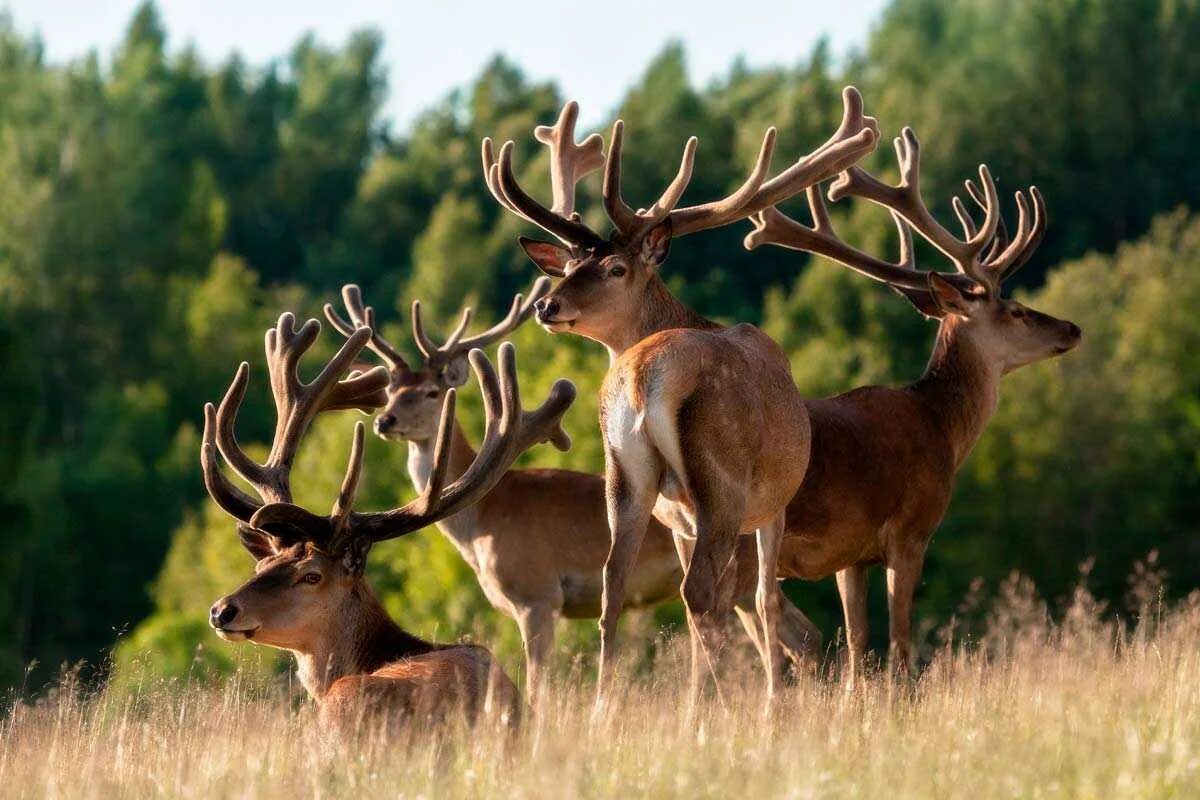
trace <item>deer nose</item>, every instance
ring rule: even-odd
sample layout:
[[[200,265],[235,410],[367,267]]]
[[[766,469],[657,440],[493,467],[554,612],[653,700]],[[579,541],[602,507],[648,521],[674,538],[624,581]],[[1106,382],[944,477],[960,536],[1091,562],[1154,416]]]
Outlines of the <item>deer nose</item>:
[[[395,415],[385,413],[377,415],[374,421],[374,426],[376,433],[383,433],[392,429],[396,422]]]
[[[210,612],[210,625],[215,628],[222,628],[229,624],[237,615],[239,610],[235,603],[220,600],[211,607]]]
[[[1068,323],[1068,331],[1072,338],[1079,342],[1082,338],[1082,329],[1077,325],[1073,323]]]
[[[535,303],[536,315],[539,322],[546,322],[552,320],[558,313],[560,306],[557,300],[547,297],[543,297]]]

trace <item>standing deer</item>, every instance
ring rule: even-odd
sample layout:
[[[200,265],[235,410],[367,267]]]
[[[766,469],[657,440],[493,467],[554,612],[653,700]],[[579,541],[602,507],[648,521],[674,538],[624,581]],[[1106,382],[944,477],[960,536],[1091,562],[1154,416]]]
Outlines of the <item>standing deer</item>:
[[[292,503],[290,475],[298,445],[312,420],[320,411],[343,408],[375,409],[383,402],[388,373],[380,367],[339,380],[372,335],[366,327],[355,330],[312,383],[303,383],[296,374],[299,360],[315,341],[321,325],[312,319],[296,331],[292,314],[284,314],[266,336],[267,363],[278,416],[273,443],[265,464],[256,463],[238,445],[235,434],[236,417],[248,384],[249,366],[243,362],[218,409],[207,403],[201,461],[207,490],[220,507],[237,520],[240,540],[257,562],[253,579],[211,606],[210,623],[221,637],[234,642],[248,640],[291,651],[298,661],[300,682],[320,705],[322,720],[346,725],[366,714],[394,714],[402,718],[441,718],[460,709],[471,719],[492,707],[514,722],[520,706],[516,689],[485,648],[471,645],[429,643],[404,631],[391,620],[362,574],[372,544],[408,534],[468,507],[487,494],[519,454],[538,441],[563,439],[560,418],[574,398],[574,386],[565,380],[555,384],[545,404],[530,413],[521,411],[512,344],[500,346],[500,380],[480,350],[468,356],[483,392],[487,428],[479,454],[451,480],[449,475],[455,391],[446,392],[428,482],[418,498],[402,507],[380,512],[359,512],[352,507],[362,468],[363,424],[357,422],[345,478],[329,516],[319,516]],[[217,453],[260,495],[258,501],[232,483],[220,469]]]
[[[496,159],[490,139],[483,142],[484,172],[489,189],[500,205],[554,235],[560,243],[521,240],[522,248],[542,271],[561,280],[537,305],[538,321],[551,332],[571,331],[604,344],[612,359],[601,390],[601,426],[606,458],[606,497],[612,544],[604,570],[598,703],[602,700],[627,580],[652,514],[673,530],[688,532],[695,544],[680,547],[681,558],[691,551],[682,590],[693,634],[692,698],[699,688],[699,655],[711,659],[723,645],[719,620],[733,604],[733,559],[738,533],[755,529],[759,558],[756,606],[762,624],[768,703],[775,695],[780,669],[777,629],[776,563],[785,507],[799,486],[807,466],[810,438],[807,410],[792,380],[787,359],[774,342],[751,325],[721,326],[689,309],[672,295],[658,274],[672,238],[738,222],[847,169],[876,146],[875,121],[864,116],[858,91],[845,89],[842,125],[826,143],[768,181],[776,130],[767,130],[756,163],[743,185],[721,200],[676,209],[691,176],[698,139],[688,139],[676,178],[647,210],[633,211],[620,196],[623,122],[615,122],[607,160],[598,136],[574,143],[575,103],[567,104],[554,127],[538,127],[534,136],[551,149],[552,205],[549,209],[522,190],[512,171],[513,142],[506,142]],[[584,224],[573,209],[576,182],[604,163],[603,202],[615,230],[606,240]]]
[[[965,234],[960,240],[937,222],[922,200],[919,184],[920,152],[917,137],[907,127],[895,142],[902,180],[893,187],[854,166],[830,186],[830,200],[856,195],[890,209],[900,233],[900,261],[891,264],[854,248],[837,238],[818,187],[807,190],[812,226],[804,225],[771,208],[756,215],[745,245],[750,248],[768,243],[819,254],[893,287],[926,316],[940,320],[936,342],[924,376],[904,389],[871,386],[807,404],[812,428],[812,452],[808,473],[786,512],[786,533],[779,562],[781,576],[817,579],[835,572],[843,604],[849,648],[849,687],[860,677],[867,644],[866,567],[881,563],[886,570],[890,621],[890,658],[896,671],[906,676],[911,669],[910,636],[913,595],[920,579],[925,551],[947,509],[956,475],[996,409],[1000,377],[1022,366],[1066,353],[1082,340],[1079,327],[1001,297],[1001,284],[1029,259],[1044,234],[1046,215],[1042,195],[1032,186],[1027,195],[1017,191],[1018,227],[1010,242],[1005,230],[995,185],[985,165],[980,167],[981,187],[968,180],[965,187],[985,215],[978,227],[957,196],[952,204]],[[917,272],[913,255],[911,227],[948,258],[957,270],[953,273]]]
[[[490,603],[518,623],[525,651],[527,697],[532,703],[537,697],[557,618],[595,618],[600,611],[601,573],[610,546],[602,476],[561,469],[513,469],[478,503],[436,524],[471,567]],[[535,303],[549,290],[549,278],[540,277],[526,299],[517,294],[507,315],[489,330],[465,338],[473,310],[465,308],[460,322],[443,344],[438,344],[427,334],[418,300],[411,307],[414,338],[422,359],[415,370],[379,331],[373,308],[365,305],[358,285],[343,286],[342,298],[349,321],[327,303],[323,311],[332,326],[348,338],[364,326],[373,332],[366,345],[388,369],[387,402],[374,419],[374,429],[381,438],[409,442],[408,472],[415,488],[422,492],[429,482],[440,409],[445,395],[466,381],[466,356],[473,348],[483,348],[514,330],[532,315]],[[627,605],[640,608],[678,597],[683,574],[669,530],[651,519],[647,535],[633,562],[627,584]],[[793,662],[816,663],[822,643],[819,630],[784,597],[780,641]],[[749,536],[738,539],[737,612],[757,648],[760,644],[753,609],[757,553]],[[452,423],[447,476],[455,479],[477,456],[456,418]]]

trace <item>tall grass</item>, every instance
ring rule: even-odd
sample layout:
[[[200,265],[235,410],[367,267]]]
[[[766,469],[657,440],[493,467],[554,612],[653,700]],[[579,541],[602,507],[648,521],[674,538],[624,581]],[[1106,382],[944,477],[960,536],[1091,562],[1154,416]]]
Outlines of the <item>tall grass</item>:
[[[1200,798],[1200,594],[1164,609],[1145,586],[1130,595],[1141,607],[1136,623],[1124,627],[1082,588],[1053,620],[1028,583],[1014,578],[980,615],[986,625],[966,645],[946,627],[947,642],[932,653],[917,682],[904,686],[880,675],[851,694],[829,679],[804,678],[788,690],[777,712],[768,718],[761,710],[761,682],[751,665],[731,666],[720,695],[707,696],[690,722],[684,712],[682,647],[668,648],[651,671],[631,670],[619,696],[594,718],[587,681],[561,679],[541,709],[514,738],[492,729],[452,726],[439,732],[419,726],[400,738],[369,729],[352,740],[339,740],[317,727],[314,708],[285,685],[248,685],[237,678],[218,684],[153,684],[84,690],[67,674],[56,690],[36,701],[13,702],[0,726],[0,797],[507,797],[701,797],[1068,798]]]

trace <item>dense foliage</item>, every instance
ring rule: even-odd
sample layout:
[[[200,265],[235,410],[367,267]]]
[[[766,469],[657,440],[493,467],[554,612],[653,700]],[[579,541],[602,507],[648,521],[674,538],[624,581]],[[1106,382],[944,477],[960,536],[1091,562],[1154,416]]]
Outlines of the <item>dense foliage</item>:
[[[281,309],[313,317],[344,281],[358,281],[403,342],[404,308],[418,295],[436,320],[448,320],[466,299],[492,317],[534,276],[513,240],[522,225],[497,209],[479,178],[478,142],[483,135],[517,139],[519,167],[531,187],[543,184],[547,163],[528,132],[554,115],[563,99],[555,85],[531,83],[502,56],[403,132],[390,131],[379,115],[386,86],[377,34],[362,31],[335,49],[306,38],[280,63],[254,68],[236,58],[211,66],[186,49],[172,54],[153,6],[139,9],[114,57],[48,65],[39,44],[0,22],[0,542],[0,682],[16,681],[27,662],[97,657],[126,628],[140,623],[123,652],[146,651],[156,671],[187,670],[210,602],[235,584],[249,567],[227,520],[204,499],[196,460],[200,404],[218,396],[243,358],[254,367],[241,438],[262,443],[272,425],[261,360],[261,333]],[[919,612],[944,620],[974,575],[995,578],[1018,566],[1055,593],[1071,583],[1079,561],[1095,555],[1093,582],[1101,595],[1119,601],[1132,558],[1159,547],[1178,588],[1196,585],[1200,431],[1200,221],[1186,210],[1200,206],[1200,63],[1193,44],[1200,32],[1197,0],[894,0],[862,51],[836,67],[825,47],[797,56],[797,66],[755,71],[737,63],[711,87],[690,85],[681,46],[667,45],[617,109],[628,125],[627,196],[650,197],[670,178],[686,134],[703,141],[689,198],[713,197],[739,180],[767,123],[780,126],[780,154],[806,152],[837,123],[839,86],[854,80],[889,134],[910,123],[924,136],[926,195],[944,202],[978,161],[989,161],[1007,189],[1037,180],[1051,209],[1050,234],[1023,279],[1035,304],[1083,325],[1086,344],[1066,359],[1020,372],[1005,383],[999,416],[973,457],[932,555]],[[786,347],[803,390],[825,394],[868,381],[900,381],[918,376],[933,330],[896,297],[845,271],[772,248],[748,253],[739,245],[745,226],[690,237],[673,247],[668,280],[689,303],[714,317],[759,322]],[[378,548],[371,571],[393,613],[420,632],[451,638],[468,631],[512,642],[514,627],[490,610],[461,560],[441,538],[427,532]],[[537,462],[600,469],[593,391],[607,361],[597,345],[528,328],[516,334],[524,383],[531,397],[565,374],[582,388],[568,422],[577,444],[572,453],[535,452]],[[318,424],[296,471],[302,500],[323,506],[332,497],[348,438],[349,414]],[[371,441],[363,503],[382,507],[408,494],[403,447]],[[887,220],[864,206],[839,223],[865,245],[887,247]],[[830,586],[793,588],[830,636],[836,624]],[[227,664],[233,650],[218,644],[204,663]],[[592,184],[579,200],[587,214],[599,213]],[[479,415],[469,396],[460,405],[478,431]]]

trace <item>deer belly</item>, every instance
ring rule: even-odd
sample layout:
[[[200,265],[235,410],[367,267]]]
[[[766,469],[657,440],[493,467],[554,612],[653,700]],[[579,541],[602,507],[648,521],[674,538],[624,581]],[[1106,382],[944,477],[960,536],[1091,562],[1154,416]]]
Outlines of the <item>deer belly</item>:
[[[639,558],[626,582],[625,607],[630,608],[649,606],[677,596],[682,579],[682,570],[674,552],[647,558]],[[602,572],[566,573],[561,580],[563,601],[562,616],[574,619],[588,619],[600,617],[603,588]]]

